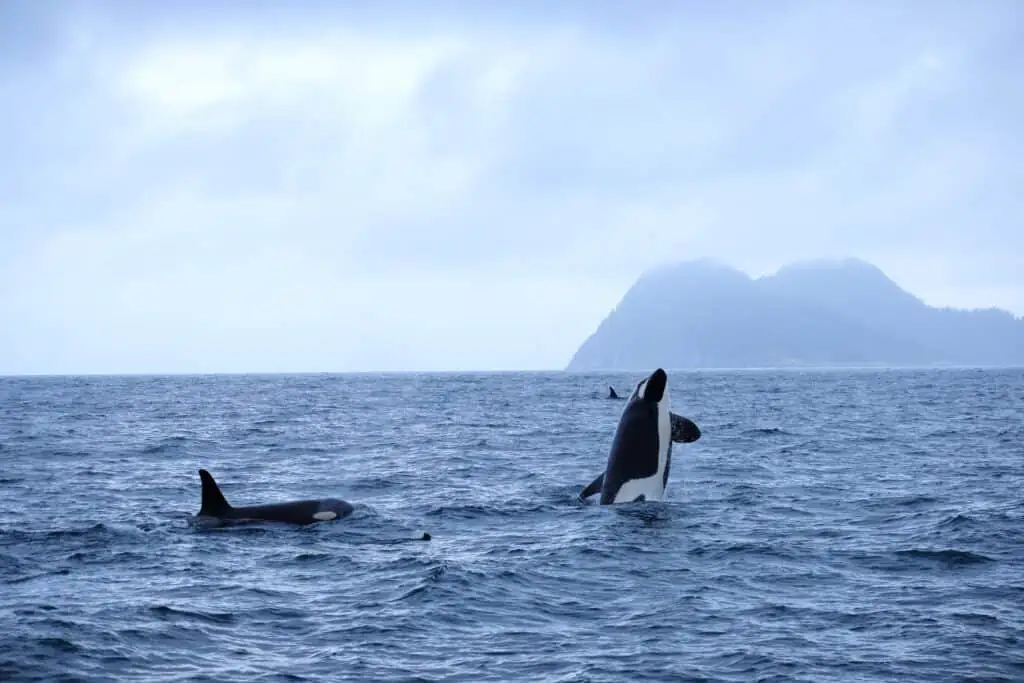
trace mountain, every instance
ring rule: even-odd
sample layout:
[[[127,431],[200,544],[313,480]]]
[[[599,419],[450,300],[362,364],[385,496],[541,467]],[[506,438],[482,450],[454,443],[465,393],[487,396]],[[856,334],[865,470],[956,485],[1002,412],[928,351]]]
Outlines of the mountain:
[[[963,310],[931,307],[898,286],[877,267],[857,259],[799,262],[757,280],[731,267],[709,260],[690,261],[644,273],[572,357],[567,370],[643,370],[651,368],[768,367],[811,365],[1024,365],[1024,321],[1001,309]]]

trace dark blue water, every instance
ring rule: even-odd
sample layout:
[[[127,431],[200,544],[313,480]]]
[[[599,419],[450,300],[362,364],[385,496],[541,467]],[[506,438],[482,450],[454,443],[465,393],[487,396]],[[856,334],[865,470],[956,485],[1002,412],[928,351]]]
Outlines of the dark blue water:
[[[515,681],[1024,681],[1024,370],[675,373],[670,376],[674,411],[694,418],[704,430],[701,442],[675,449],[668,503],[609,508],[575,502],[575,496],[602,468],[622,403],[603,399],[610,383],[624,393],[638,377],[549,374],[0,379],[0,681],[300,681],[304,680]],[[188,519],[199,507],[198,467],[210,469],[233,504],[336,495],[357,504],[353,518],[304,528],[196,529]]]

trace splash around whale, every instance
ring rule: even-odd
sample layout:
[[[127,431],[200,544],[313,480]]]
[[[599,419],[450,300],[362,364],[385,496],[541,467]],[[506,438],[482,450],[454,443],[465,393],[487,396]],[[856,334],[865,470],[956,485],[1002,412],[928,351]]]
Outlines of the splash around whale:
[[[354,507],[346,501],[334,498],[298,500],[267,504],[235,507],[229,504],[212,475],[206,469],[200,469],[199,474],[202,485],[202,495],[201,508],[195,519],[200,526],[220,526],[262,522],[282,522],[291,524],[304,525],[341,519],[352,514]]]

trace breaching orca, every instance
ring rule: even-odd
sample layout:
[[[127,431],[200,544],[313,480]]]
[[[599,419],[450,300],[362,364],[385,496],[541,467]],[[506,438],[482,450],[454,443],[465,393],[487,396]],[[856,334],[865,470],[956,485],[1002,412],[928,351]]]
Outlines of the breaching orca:
[[[604,471],[579,494],[582,500],[600,492],[600,505],[640,501],[659,501],[663,499],[668,480],[673,443],[692,443],[700,438],[701,432],[693,420],[671,413],[666,371],[660,368],[639,382],[628,399],[620,418]]]
[[[233,507],[227,501],[211,474],[204,469],[200,469],[199,473],[202,484],[202,502],[198,518],[202,520],[211,520],[222,523],[235,523],[261,521],[272,521],[296,524],[309,524],[317,522],[329,521],[350,515],[354,509],[352,505],[345,501],[336,499],[303,500],[253,506]]]

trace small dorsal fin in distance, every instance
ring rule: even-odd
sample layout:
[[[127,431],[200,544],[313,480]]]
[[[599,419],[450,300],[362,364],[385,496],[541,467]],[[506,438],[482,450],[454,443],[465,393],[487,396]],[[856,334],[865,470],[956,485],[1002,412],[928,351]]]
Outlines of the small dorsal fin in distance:
[[[610,386],[609,387],[609,392],[610,390],[609,398],[611,399],[615,399],[619,398],[619,397],[614,388]]]
[[[701,431],[697,425],[689,418],[683,417],[674,413],[670,413],[671,427],[671,441],[678,443],[691,443],[698,440],[701,436]]]
[[[202,498],[200,515],[215,516],[219,516],[232,508],[227,501],[216,482],[210,473],[204,469],[200,469],[199,472],[202,484]]]

